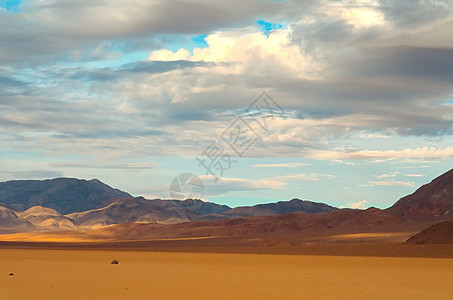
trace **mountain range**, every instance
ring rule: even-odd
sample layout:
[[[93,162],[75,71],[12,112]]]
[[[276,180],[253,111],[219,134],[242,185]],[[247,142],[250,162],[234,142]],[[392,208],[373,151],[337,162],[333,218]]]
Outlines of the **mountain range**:
[[[297,235],[304,235],[313,232],[341,232],[345,230],[356,232],[366,231],[381,226],[400,224],[401,220],[386,212],[376,208],[370,208],[366,210],[339,210],[329,213],[318,214],[296,213],[269,216],[247,217],[209,221],[197,221],[174,224],[165,224],[149,223],[145,224],[125,223],[87,232],[85,236],[94,239],[129,240],[166,239],[212,237],[243,236],[260,236],[268,234],[275,235],[282,235],[290,233],[297,233]]]
[[[90,231],[91,236],[107,236],[112,239],[138,239],[203,237],[296,232],[307,232],[315,230],[323,230],[331,232],[342,229],[357,232],[379,228],[410,228],[420,230],[437,223],[452,219],[453,205],[453,169],[416,190],[413,194],[403,197],[392,206],[386,209],[371,208],[364,210],[341,209],[324,204],[296,199],[252,206],[231,208],[225,205],[193,199],[181,201],[177,200],[146,199],[142,197],[134,197],[127,193],[111,187],[97,180],[84,180],[68,178],[62,178],[40,181],[12,181],[0,183],[0,233],[66,230]]]
[[[0,183],[0,203],[1,215],[0,232],[4,233],[47,230],[58,230],[93,229],[123,223],[152,223],[171,224],[195,221],[225,219],[241,217],[264,216],[298,212],[303,212],[313,214],[331,212],[339,209],[329,205],[296,199],[280,202],[233,208],[227,206],[195,199],[179,200],[164,200],[158,199],[148,200],[142,197],[133,197],[127,193],[111,187],[95,179],[89,181],[70,178],[58,178],[49,180],[40,181],[36,180],[12,181]]]

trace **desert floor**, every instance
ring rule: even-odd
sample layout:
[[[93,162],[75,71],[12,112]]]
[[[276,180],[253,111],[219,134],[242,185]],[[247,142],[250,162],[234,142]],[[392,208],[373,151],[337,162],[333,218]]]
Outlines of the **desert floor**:
[[[451,299],[453,280],[453,259],[332,256],[196,253],[128,251],[9,249],[0,249],[0,299],[7,299],[327,299]],[[119,260],[119,264],[113,266],[110,262],[114,259]]]

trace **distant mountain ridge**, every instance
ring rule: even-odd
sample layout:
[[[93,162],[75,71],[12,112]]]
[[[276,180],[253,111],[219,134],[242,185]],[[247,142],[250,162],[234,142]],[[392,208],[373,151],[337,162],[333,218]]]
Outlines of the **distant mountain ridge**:
[[[148,200],[142,197],[135,198],[125,192],[112,188],[96,179],[90,180],[85,180],[69,178],[59,178],[41,181],[35,180],[11,181],[0,183],[0,205],[3,205],[3,227],[0,223],[0,232],[17,232],[21,230],[35,231],[44,230],[57,230],[90,229],[125,223],[151,223],[172,224],[195,221],[227,219],[241,217],[278,215],[287,213],[302,212],[314,214],[339,210],[326,204],[295,199],[280,202],[233,208],[227,206],[195,199],[179,200],[164,200],[158,199]]]
[[[207,215],[202,218],[205,220],[212,220],[230,218],[261,216],[279,215],[297,212],[302,212],[310,214],[316,214],[332,212],[338,210],[338,208],[327,205],[327,204],[301,200],[296,198],[289,201],[281,201],[274,203],[259,204],[252,206],[246,206],[233,208],[220,213]]]
[[[339,209],[326,204],[301,200],[297,198],[287,201],[232,208],[228,206],[194,199],[181,200],[164,200],[158,199],[148,200],[142,197],[135,198],[125,192],[112,188],[98,180],[83,180],[67,178],[39,181],[11,181],[0,184],[0,233],[55,230],[87,230],[111,226],[115,236],[121,233],[113,228],[125,223],[146,223],[150,226],[140,226],[126,225],[117,228],[144,229],[143,234],[150,237],[163,236],[182,237],[185,233],[189,236],[248,234],[268,232],[303,231],[312,228],[329,229],[339,227],[349,227],[354,228],[380,226],[398,226],[405,224],[419,230],[437,222],[453,218],[453,169],[418,189],[412,194],[402,198],[389,208],[384,210],[373,208],[364,210]],[[167,230],[176,230],[175,234]],[[160,233],[154,231],[157,227]]]
[[[21,212],[0,206],[8,215],[10,222],[20,225],[29,231],[50,230],[93,229],[125,223],[144,223],[175,224],[187,222],[210,220],[233,219],[239,216],[244,217],[279,215],[288,211],[295,212],[302,212],[306,208],[308,214],[314,214],[326,211],[334,211],[339,210],[325,204],[295,199],[288,201],[281,201],[277,203],[272,203],[247,207],[241,207],[236,210],[224,205],[192,199],[182,201],[178,200],[162,200],[158,199],[148,200],[142,197],[117,199],[105,207],[80,212],[76,212],[63,215],[53,209],[40,206],[36,206]],[[20,232],[12,226],[2,227],[0,223],[0,232]]]
[[[0,202],[17,211],[23,211],[35,206],[40,206],[50,208],[55,210],[62,214],[82,211],[104,207],[115,200],[123,198],[133,198],[130,194],[110,187],[96,179],[90,180],[85,180],[70,178],[57,178],[48,180],[21,180],[4,182],[0,183]]]

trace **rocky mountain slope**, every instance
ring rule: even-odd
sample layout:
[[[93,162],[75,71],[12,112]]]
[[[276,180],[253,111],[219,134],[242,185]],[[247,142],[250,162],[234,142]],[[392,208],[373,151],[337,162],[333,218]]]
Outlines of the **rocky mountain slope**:
[[[121,198],[131,198],[132,196],[125,192],[112,188],[96,179],[90,181],[70,178],[58,178],[49,180],[27,180],[11,181],[0,183],[0,202],[13,209],[19,211],[23,211],[35,206],[40,206],[53,209],[62,214],[84,211],[104,207]]]
[[[453,218],[453,170],[451,170],[436,178],[429,183],[424,185],[418,189],[412,194],[404,197],[399,200],[391,207],[386,210],[388,212],[406,221],[439,220],[447,220]]]
[[[0,233],[28,232],[34,229],[33,224],[19,217],[15,211],[9,208],[0,205]]]

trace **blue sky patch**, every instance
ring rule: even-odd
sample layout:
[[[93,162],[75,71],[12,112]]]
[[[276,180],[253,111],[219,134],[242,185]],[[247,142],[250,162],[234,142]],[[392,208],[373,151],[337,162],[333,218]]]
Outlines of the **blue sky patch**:
[[[195,48],[207,48],[208,45],[205,39],[208,35],[198,35],[194,36],[184,35],[161,35],[155,38],[156,44],[161,44],[160,49],[167,49],[171,51],[175,52],[182,48],[188,50],[192,55]],[[157,50],[159,49],[154,49]]]
[[[21,2],[20,0],[0,0],[0,6],[8,11],[13,13],[17,13],[19,10],[19,6]]]
[[[192,40],[195,44],[195,47],[198,48],[207,48],[208,46],[206,39],[207,35],[197,35],[192,38]]]
[[[275,23],[267,22],[263,20],[260,20],[256,22],[259,26],[262,31],[267,35],[273,30],[278,29],[282,29],[283,27],[283,25],[278,23]]]

